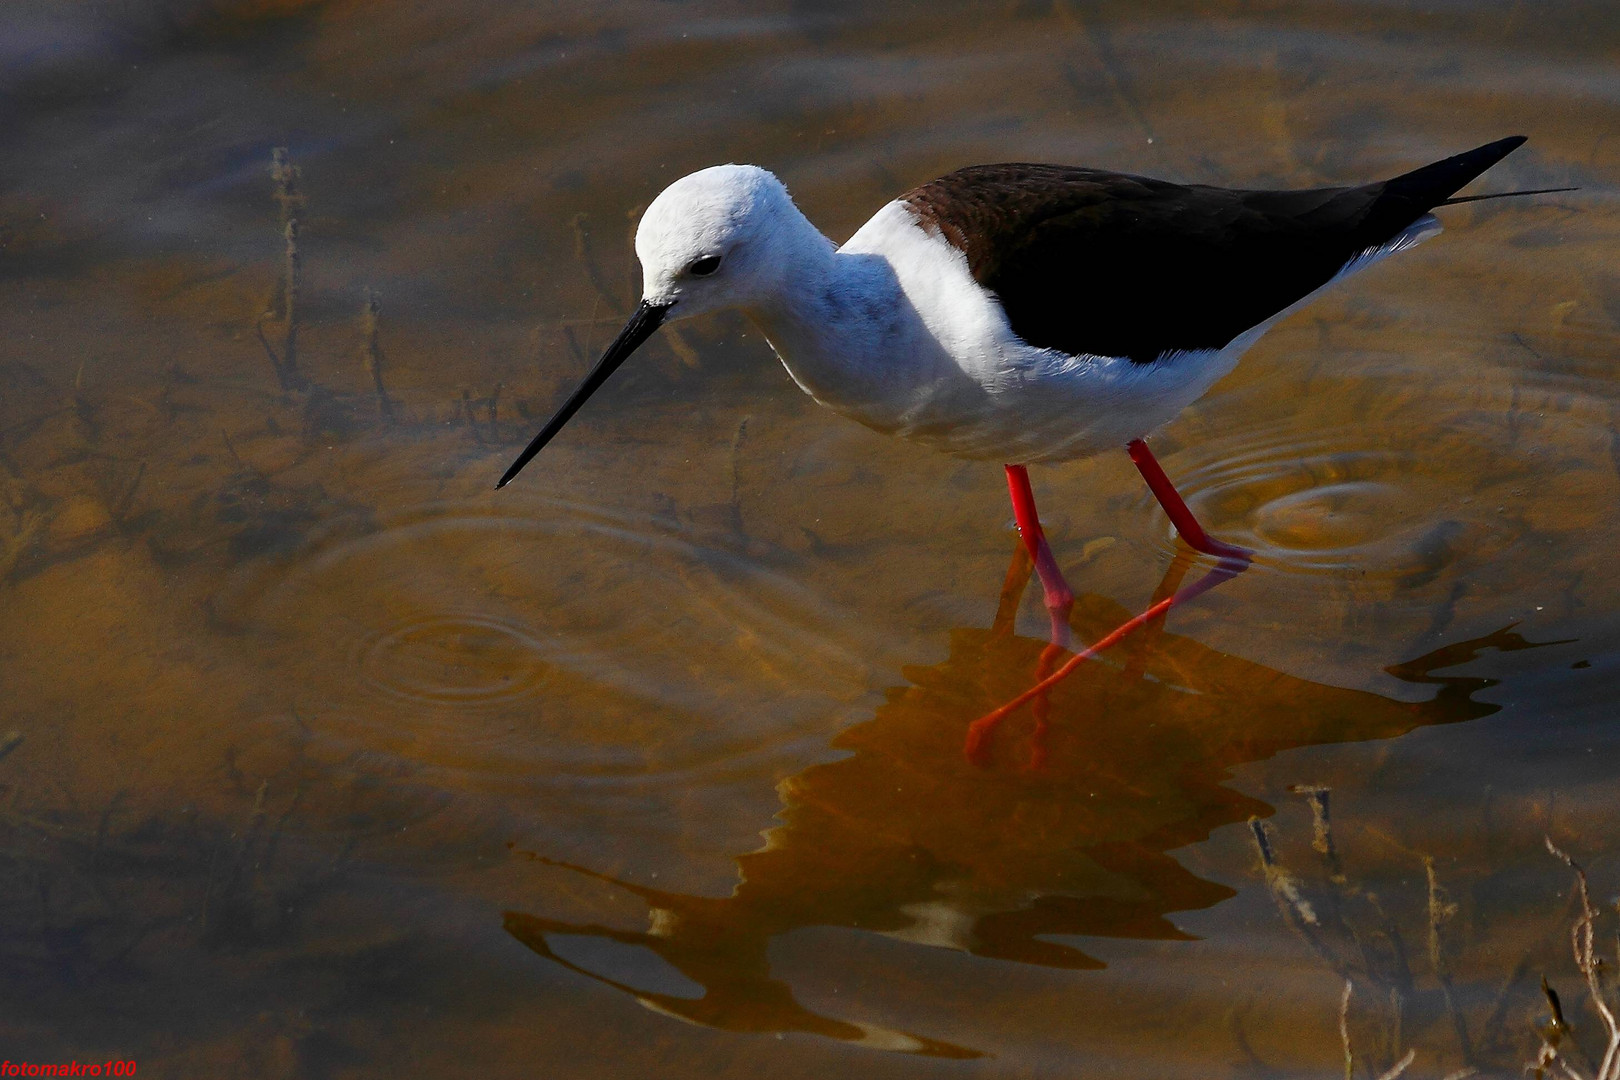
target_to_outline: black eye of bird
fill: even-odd
[[[718,268],[721,262],[721,256],[713,255],[694,261],[687,269],[692,276],[707,276],[713,274]]]

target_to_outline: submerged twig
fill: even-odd
[[[688,368],[698,368],[701,364],[701,359],[696,350],[687,340],[679,327],[672,325],[667,325],[664,331],[664,339],[680,362]]]
[[[119,523],[123,523],[127,516],[144,477],[148,463],[144,460],[139,463],[134,476],[112,505],[110,516]]]
[[[1415,1060],[1416,1050],[1412,1049],[1390,1069],[1380,1075],[1379,1080],[1397,1080]]]
[[[301,169],[291,162],[288,148],[283,146],[272,149],[272,178],[276,186],[275,198],[279,205],[282,228],[295,217],[304,204],[304,197],[300,187]]]
[[[297,373],[297,325],[301,262],[298,245],[299,214],[305,202],[300,186],[301,170],[292,163],[287,147],[273,148],[271,174],[275,187],[273,196],[279,207],[280,231],[283,241],[283,272],[269,309],[259,323],[257,331],[277,376],[279,386],[285,391],[299,388],[303,384]],[[283,323],[282,348],[279,357],[264,334],[263,322],[278,319]]]
[[[1260,856],[1265,879],[1287,922],[1306,937],[1313,950],[1326,959],[1337,969],[1338,963],[1305,928],[1318,926],[1319,921],[1313,907],[1305,897],[1299,887],[1299,881],[1276,860],[1270,840],[1269,829],[1263,821],[1253,816],[1249,822],[1253,838]]]
[[[301,262],[298,246],[299,220],[293,217],[286,223],[283,234],[285,243],[284,261],[285,290],[284,294],[285,318],[281,367],[283,389],[292,389],[298,384],[297,371],[297,303],[299,298]]]
[[[464,418],[469,432],[476,443],[483,446],[484,440],[474,408],[469,389],[463,388],[461,394],[461,402]]]
[[[1587,878],[1583,867],[1551,841],[1550,837],[1543,837],[1547,851],[1567,865],[1574,873],[1579,911],[1571,930],[1571,946],[1576,965],[1586,981],[1592,1008],[1598,1015],[1607,1037],[1606,1047],[1591,1080],[1620,1080],[1620,1026],[1610,1002],[1602,958],[1597,955],[1595,927],[1597,915],[1591,903]],[[1542,1046],[1537,1058],[1529,1067],[1539,1074],[1550,1065],[1556,1065],[1563,1074],[1573,1080],[1584,1080],[1565,1059],[1560,1049],[1562,1036],[1571,1029],[1564,1017],[1556,993],[1543,981],[1543,988],[1553,1012],[1553,1023],[1543,1037]]]
[[[1322,856],[1327,866],[1330,878],[1336,883],[1344,883],[1345,878],[1333,838],[1329,802],[1331,788],[1317,785],[1298,785],[1290,790],[1305,798],[1309,804],[1313,814],[1313,833],[1312,848]]]
[[[384,359],[379,339],[380,298],[369,286],[365,292],[365,297],[361,318],[362,332],[365,339],[364,354],[364,367],[371,377],[381,412],[384,418],[390,421],[394,419],[393,405],[386,389],[383,376]]]
[[[730,447],[731,492],[730,509],[734,531],[740,536],[745,533],[741,509],[741,471],[740,464],[742,452],[746,439],[748,425],[751,417],[745,415],[739,422]]]
[[[0,582],[9,576],[41,533],[48,520],[44,513],[33,509],[17,509],[13,511],[14,525],[8,532],[0,532]]]
[[[589,365],[590,359],[585,348],[580,343],[571,323],[563,322],[562,327],[565,339],[573,356],[580,367],[585,367]]]
[[[1349,1023],[1349,1009],[1353,993],[1353,985],[1351,980],[1346,977],[1341,998],[1339,1012],[1339,1030],[1343,1052],[1344,1072],[1344,1080],[1354,1080],[1354,1058]]]
[[[1465,1063],[1473,1063],[1473,1052],[1465,1018],[1458,1008],[1452,982],[1444,954],[1442,931],[1443,925],[1456,915],[1459,909],[1457,904],[1450,901],[1436,874],[1433,857],[1423,856],[1428,888],[1428,942],[1431,967],[1441,987],[1447,1010],[1453,1024]]]
[[[613,308],[619,307],[622,302],[608,283],[596,256],[586,213],[582,211],[575,214],[572,220],[575,259],[585,267],[587,277],[594,287],[599,298]]]
[[[286,377],[283,372],[281,359],[268,339],[264,331],[264,326],[266,322],[275,318],[275,311],[266,311],[260,318],[255,326],[255,332],[270,362],[279,386],[283,389],[287,389]]]
[[[1272,831],[1255,818],[1250,823],[1266,881],[1285,922],[1344,983],[1338,1011],[1338,1028],[1347,1080],[1358,1076],[1388,1080],[1404,1076],[1416,1060],[1422,1045],[1405,1046],[1408,1010],[1421,1002],[1407,945],[1400,928],[1375,893],[1347,875],[1334,833],[1328,787],[1300,784],[1289,789],[1308,800],[1314,818],[1310,846],[1320,857],[1320,871],[1303,880],[1288,871],[1275,847]],[[1477,1029],[1466,1021],[1450,964],[1456,953],[1448,938],[1460,909],[1444,888],[1433,857],[1402,848],[1422,859],[1427,878],[1426,953],[1463,1061],[1444,1080],[1458,1080],[1478,1074],[1480,1067]],[[1568,1080],[1620,1080],[1620,1075],[1570,1076],[1561,1060],[1555,1068]],[[1504,1003],[1499,998],[1484,1029],[1489,1032],[1500,1025]],[[1357,1018],[1380,1021],[1376,1027],[1364,1027]],[[1542,1065],[1555,1061],[1557,1053],[1546,1051]],[[1420,1024],[1414,1030],[1421,1034],[1428,1025]]]
[[[1541,990],[1549,1005],[1551,1013],[1551,1030],[1560,1037],[1568,1032],[1570,1028],[1563,1015],[1560,999],[1543,975],[1541,982]]]
[[[1132,77],[1116,54],[1109,39],[1097,20],[1076,9],[1076,5],[1066,3],[1055,6],[1054,11],[1065,30],[1084,37],[1092,52],[1096,67],[1103,75],[1109,92],[1118,108],[1139,130],[1151,146],[1158,141],[1155,130],[1132,89]],[[1072,88],[1084,98],[1090,98],[1091,89],[1082,84],[1073,65],[1065,63],[1062,68]]]

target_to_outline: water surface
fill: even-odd
[[[812,5],[211,2],[45,3],[9,11],[0,44],[0,520],[0,1048],[10,1060],[134,1060],[150,1075],[290,1076],[1222,1076],[1343,1075],[1343,987],[1357,1075],[1375,1076],[1415,1050],[1409,1076],[1517,1072],[1538,1046],[1546,974],[1587,1043],[1596,1038],[1567,948],[1569,878],[1544,836],[1588,862],[1600,897],[1617,889],[1615,786],[1617,409],[1620,20],[1604,4],[1074,3]],[[1354,279],[1273,330],[1209,396],[1153,438],[1155,451],[1213,534],[1257,549],[1255,567],[1005,721],[976,760],[962,753],[967,725],[1049,669],[1044,612],[1018,561],[999,469],[949,460],[854,427],[798,393],[745,320],[721,315],[661,332],[511,488],[491,484],[632,308],[638,281],[629,241],[637,213],[673,177],[724,160],[769,166],[837,240],[903,189],[964,163],[1047,159],[1241,187],[1372,180],[1513,132],[1532,136],[1481,188],[1580,186],[1578,193],[1449,209],[1443,235]],[[1092,640],[1191,567],[1124,454],[1035,470],[1050,539],[1078,592],[1075,635]]]

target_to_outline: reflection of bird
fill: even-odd
[[[1162,602],[1165,609],[1242,570],[1250,553],[1207,537],[1141,439],[1205,393],[1272,324],[1333,281],[1416,243],[1439,229],[1431,213],[1524,141],[1513,136],[1373,185],[1298,191],[1245,191],[1181,185],[1097,170],[1034,164],[988,165],[956,171],[888,203],[840,249],[801,214],[778,179],[758,167],[729,165],[702,170],[673,183],[646,209],[634,242],[644,273],[644,299],[600,361],[502,477],[502,487],[554,436],[582,404],[663,321],[738,307],[758,323],[796,381],[817,400],[873,428],[909,437],[957,455],[1004,462],[1017,521],[1040,575],[1058,636],[1067,630],[1063,612],[1072,597],[1041,535],[1025,463],[1066,460],[1124,445],[1177,529],[1194,549],[1223,559],[1217,574]],[[1139,616],[1077,659],[1143,625]]]
[[[734,1031],[796,1031],[922,1054],[962,1056],[974,1051],[911,1034],[819,1014],[796,1001],[790,985],[772,975],[768,958],[772,941],[808,926],[853,928],[991,958],[1068,969],[1098,968],[1099,962],[1058,939],[1072,935],[1157,939],[1185,938],[1166,915],[1213,905],[1233,892],[1187,871],[1169,852],[1270,808],[1222,784],[1230,768],[1300,746],[1393,737],[1417,727],[1483,717],[1499,707],[1472,699],[1493,680],[1430,674],[1473,659],[1483,650],[1530,647],[1510,631],[1454,645],[1388,670],[1404,681],[1438,688],[1427,702],[1407,702],[1297,679],[1163,632],[1138,638],[1123,666],[1098,667],[1097,678],[1053,688],[1033,727],[984,745],[985,769],[962,760],[956,727],[1008,693],[1047,645],[1012,634],[1013,617],[1031,568],[1020,550],[992,629],[954,631],[948,658],[937,666],[907,670],[909,685],[892,690],[872,718],[843,732],[833,744],[849,756],[812,767],[778,785],[784,809],[764,848],[737,858],[739,883],[728,897],[690,896],[613,880],[648,905],[650,928],[643,932],[509,911],[505,928],[542,956],[632,995],[646,1006],[703,1025]],[[1120,616],[1108,601],[1082,596],[1073,612],[1078,632],[1097,631]],[[1043,751],[1040,768],[1027,767],[1035,749]]]

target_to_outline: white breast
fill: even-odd
[[[1016,336],[996,298],[973,279],[964,255],[941,236],[925,229],[906,204],[889,202],[835,254],[821,279],[769,311],[752,312],[795,380],[817,400],[877,430],[916,440],[958,456],[1015,463],[1073,459],[1122,446],[1171,420],[1232,369],[1243,352],[1286,311],[1247,332],[1223,349],[1173,354],[1151,364],[1032,348]],[[1419,240],[1433,229],[1429,218],[1387,247],[1349,264],[1340,277]]]

